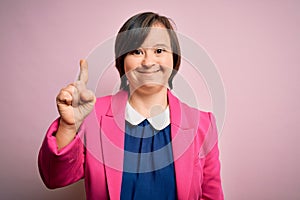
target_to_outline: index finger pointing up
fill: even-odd
[[[80,60],[80,68],[79,81],[83,81],[86,85],[88,81],[88,66],[87,61],[83,59],[84,60]]]

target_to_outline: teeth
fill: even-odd
[[[156,70],[154,71],[139,71],[137,72],[144,73],[152,73],[159,72],[161,70]]]

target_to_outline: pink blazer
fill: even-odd
[[[38,162],[41,177],[47,187],[52,189],[65,186],[73,183],[83,178],[85,179],[86,194],[88,200],[116,199],[120,199],[122,176],[124,148],[125,106],[127,101],[128,95],[126,91],[120,91],[115,95],[98,98],[93,112],[86,118],[74,140],[69,145],[58,151],[57,148],[55,134],[58,127],[59,120],[54,121],[49,128],[39,153]],[[196,109],[192,108],[181,102],[168,90],[168,99],[170,111],[171,129],[172,145],[174,161],[177,191],[177,196],[179,200],[210,199],[217,200],[224,199],[221,184],[219,154],[217,139],[217,132],[214,118],[212,114],[208,112],[203,112]]]

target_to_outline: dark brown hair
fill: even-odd
[[[128,85],[127,84],[127,79],[125,75],[124,60],[127,54],[132,51],[140,47],[148,35],[150,31],[150,29],[155,23],[159,23],[165,26],[168,32],[170,38],[171,46],[173,57],[173,70],[168,82],[171,89],[173,88],[172,81],[176,73],[179,69],[180,64],[181,60],[180,48],[177,36],[171,23],[169,18],[157,14],[152,12],[146,12],[140,13],[135,15],[126,21],[120,29],[116,38],[115,45],[115,63],[119,73],[121,81],[120,89],[127,89]]]

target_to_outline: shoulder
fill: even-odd
[[[98,114],[102,114],[107,113],[111,111],[112,103],[114,107],[117,107],[114,109],[118,109],[120,105],[122,107],[125,101],[126,102],[127,102],[128,94],[126,91],[122,90],[116,93],[116,94],[99,97],[96,99],[95,108],[95,109]]]
[[[217,143],[218,135],[213,114],[210,112],[200,110],[196,108],[190,106],[180,100],[169,91],[168,94],[171,118],[171,123],[176,126],[183,130],[191,130],[188,132],[193,133],[194,147],[200,157],[206,156],[213,148]]]
[[[106,95],[108,96],[97,97],[96,102],[95,106],[96,105],[107,104],[110,102],[111,102],[112,96],[114,95]]]
[[[172,109],[176,110],[176,114],[180,114],[180,118],[181,124],[186,124],[190,127],[197,127],[206,128],[212,123],[214,123],[214,118],[215,120],[213,113],[209,111],[204,111],[197,108],[192,107],[184,102],[183,102],[173,94],[170,92],[169,94],[169,98],[172,103],[171,104],[177,108]]]
[[[181,126],[184,128],[189,127],[194,129],[196,135],[195,136],[194,140],[195,148],[197,149],[199,157],[204,157],[209,154],[208,153],[212,151],[213,147],[217,144],[218,138],[218,133],[216,125],[215,118],[213,113],[208,111],[203,111],[192,107],[183,102],[179,101],[179,104],[181,108],[181,124],[186,124]]]
[[[106,95],[108,96],[98,97],[96,100],[95,106],[95,110],[98,112],[106,112],[109,108],[112,97],[112,95]]]
[[[181,102],[181,108],[183,112],[182,115],[182,117],[184,117],[188,119],[193,121],[197,121],[198,125],[198,128],[208,128],[209,125],[213,122],[214,122],[214,116],[212,112],[208,111],[204,111],[190,106],[185,103]]]

